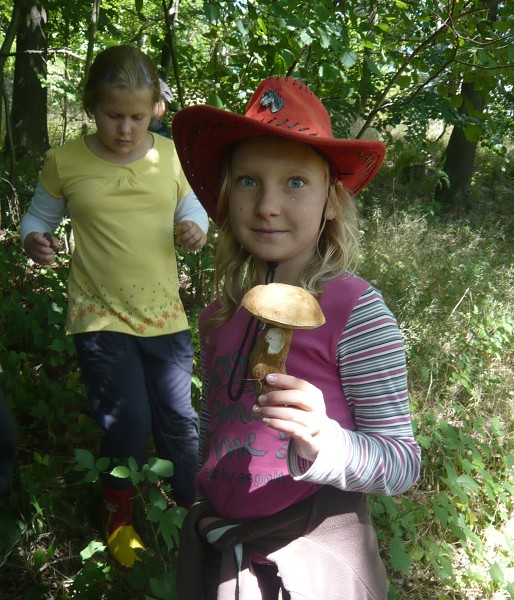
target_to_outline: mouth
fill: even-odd
[[[257,235],[268,238],[272,238],[277,237],[286,232],[284,230],[268,229],[253,229],[252,231]]]

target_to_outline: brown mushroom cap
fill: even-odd
[[[243,307],[254,316],[260,320],[270,324],[292,329],[309,329],[319,327],[325,323],[325,318],[317,300],[311,293],[298,286],[278,283],[271,283],[266,285],[255,286],[246,293],[242,300]]]

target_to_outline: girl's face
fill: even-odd
[[[328,199],[329,175],[327,162],[307,145],[273,137],[260,137],[245,140],[234,153],[231,166],[231,185],[228,210],[232,229],[237,240],[254,258],[259,278],[263,282],[269,261],[278,261],[277,280],[284,283],[297,284],[299,274],[304,264],[315,255],[321,223],[323,219],[331,220],[336,215]]]
[[[146,133],[152,116],[153,105],[152,90],[148,88],[118,88],[110,85],[106,85],[94,112],[94,116],[97,128],[93,149],[100,157],[113,162],[129,162],[145,155],[151,145],[151,137]]]

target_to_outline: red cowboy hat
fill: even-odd
[[[348,190],[356,194],[369,184],[376,174],[385,155],[386,148],[382,142],[373,140],[334,139],[330,118],[323,104],[307,87],[298,80],[286,77],[273,77],[262,81],[250,100],[244,116],[205,105],[197,105],[185,108],[177,112],[172,123],[173,137],[183,169],[193,190],[212,219],[221,225],[225,215],[220,215],[217,210],[222,168],[231,148],[235,143],[245,138],[263,136],[276,136],[310,145],[324,156],[329,163],[334,179],[342,181]]]

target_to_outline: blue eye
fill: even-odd
[[[301,178],[297,177],[293,177],[293,178],[289,180],[289,186],[295,188],[299,188],[304,186],[304,182]]]
[[[246,176],[244,176],[239,179],[240,184],[244,187],[251,187],[255,185],[255,181],[253,178]]]

